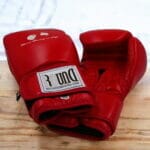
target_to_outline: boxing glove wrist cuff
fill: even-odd
[[[118,119],[123,106],[123,100],[124,98],[119,95],[113,93],[113,94],[108,93],[106,92],[102,92],[100,98],[103,99],[103,104],[101,104],[101,108],[99,112],[98,110],[90,114],[89,114],[87,118],[84,116],[85,119],[83,121],[86,126],[97,129],[97,131],[102,132],[104,137],[102,138],[106,138],[109,135],[113,134],[117,125]],[[111,131],[112,132],[108,134],[107,130]],[[94,114],[95,113],[98,115],[94,116]],[[111,104],[112,102],[113,104],[113,105]],[[99,125],[102,124],[104,124],[103,125]],[[102,126],[104,125],[105,123],[105,126]],[[89,122],[88,124],[86,123]]]
[[[88,91],[88,90],[79,72],[79,69],[74,65],[66,65],[68,66],[63,66],[50,69],[45,69],[47,70],[37,72],[33,72],[29,74],[22,79],[20,83],[20,92],[23,98],[27,100],[36,99],[41,97],[45,97],[54,96],[64,95],[77,92],[80,91],[80,92],[85,91],[85,92]]]

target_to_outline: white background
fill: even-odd
[[[82,32],[93,29],[119,28],[129,30],[142,41],[146,49],[148,57],[148,61],[150,62],[150,1],[148,0],[0,0],[0,60],[6,60],[6,57],[4,51],[2,40],[4,35],[8,33],[20,30],[35,28],[56,28],[61,29],[67,32],[73,39],[78,49],[79,54],[81,58],[82,52],[82,47],[79,41],[79,34]]]

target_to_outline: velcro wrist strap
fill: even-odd
[[[53,68],[38,72],[33,72],[27,75],[21,80],[20,85],[20,92],[23,98],[27,100],[35,99],[43,97],[56,96],[63,95],[80,91],[88,91],[88,90],[81,76],[78,68],[74,65],[66,65],[68,66],[64,66]]]

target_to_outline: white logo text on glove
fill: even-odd
[[[78,88],[85,87],[85,85],[76,66],[72,65],[68,66],[58,67],[57,68],[51,69],[45,71],[39,72],[37,72],[37,75],[39,83],[41,90],[43,93],[54,92],[60,92],[64,91]]]

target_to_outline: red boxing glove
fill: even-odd
[[[24,99],[30,114],[33,119],[37,122],[43,124],[47,124],[51,122],[58,115],[60,110],[66,110],[72,109],[72,113],[79,113],[85,111],[92,106],[93,102],[92,101],[93,98],[87,87],[80,71],[80,67],[79,60],[75,47],[70,37],[60,30],[50,29],[40,29],[38,30],[30,30],[13,33],[5,36],[4,39],[4,44],[10,69],[17,81],[19,85],[19,90],[21,95]],[[70,124],[74,124],[74,122],[69,122]]]
[[[137,38],[133,37],[131,33],[127,31],[121,30],[94,30],[96,31],[91,31],[80,34],[80,39],[82,43],[84,48],[84,52],[82,62],[83,65],[86,69],[89,74],[89,80],[88,84],[92,87],[96,97],[96,104],[94,108],[87,114],[83,117],[82,124],[87,128],[91,130],[89,136],[92,137],[92,136],[100,139],[104,139],[112,135],[115,130],[120,114],[123,105],[123,101],[130,90],[133,88],[143,75],[146,69],[146,55],[145,50],[141,42]]]
[[[81,124],[76,127],[71,129],[56,127],[58,126],[50,126],[53,130],[73,136],[91,139],[105,139],[112,135],[115,130],[123,105],[123,101],[130,90],[133,88],[143,75],[146,69],[146,55],[144,47],[138,39],[132,36],[130,32],[122,30],[96,30],[83,33],[80,35],[80,39],[83,45],[84,49],[82,61],[82,65],[87,75],[89,80],[86,80],[87,85],[91,87],[95,96],[95,101],[96,105],[89,112],[82,115],[78,121]]]

